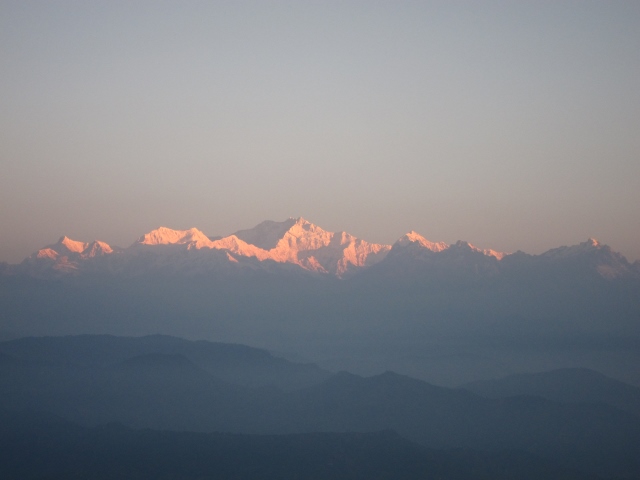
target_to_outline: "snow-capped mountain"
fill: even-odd
[[[192,228],[188,230],[175,230],[164,227],[161,227],[140,237],[133,245],[147,245],[151,246],[158,245],[187,245],[188,247],[201,248],[206,247],[211,248],[212,241],[206,235],[196,228]]]
[[[386,245],[371,244],[344,232],[336,233],[326,231],[302,218],[291,218],[282,222],[266,221],[251,229],[242,230],[226,237],[212,240],[199,230],[194,228],[187,230],[173,230],[163,226],[140,237],[131,248],[134,250],[148,247],[171,246],[176,250],[201,250],[200,257],[204,258],[207,250],[225,251],[228,261],[236,263],[243,260],[251,259],[263,262],[268,260],[280,264],[290,264],[298,266],[305,270],[322,273],[328,273],[341,277],[354,269],[371,265],[382,259],[390,248]],[[155,253],[161,253],[157,247]],[[167,253],[165,247],[162,253]]]
[[[442,242],[433,242],[413,231],[402,236],[392,245],[370,243],[345,232],[329,232],[303,218],[290,218],[282,222],[266,221],[250,229],[241,230],[225,237],[210,237],[196,228],[177,230],[161,227],[142,235],[128,248],[112,247],[98,240],[90,243],[72,240],[65,236],[56,243],[38,250],[14,269],[3,269],[39,276],[79,274],[85,272],[138,275],[155,272],[197,274],[239,267],[267,270],[295,269],[342,278],[380,263],[379,272],[389,268],[395,271],[435,268],[437,272],[451,267],[462,273],[495,274],[506,257],[510,266],[521,261],[543,263],[582,262],[602,277],[610,279],[625,275],[638,275],[638,265],[630,265],[624,257],[592,239],[578,245],[553,249],[541,255],[531,256],[521,253],[510,255],[490,249],[480,249],[467,242],[459,241],[452,245]]]
[[[22,265],[24,269],[33,274],[44,274],[48,273],[59,274],[65,274],[78,272],[82,265],[88,260],[94,259],[106,256],[114,253],[114,249],[106,243],[97,240],[89,243],[72,240],[64,235],[57,243],[47,246],[39,250],[23,261]],[[116,251],[121,250],[116,247]]]
[[[243,241],[261,251],[265,257],[280,263],[290,263],[298,265],[307,270],[324,273],[329,273],[341,277],[355,269],[372,265],[383,259],[391,247],[387,245],[373,244],[357,238],[345,232],[334,233],[326,231],[302,218],[291,218],[283,222],[265,221],[252,229],[236,232],[235,237]],[[227,239],[217,241],[222,242]]]
[[[335,233],[326,231],[302,218],[291,218],[281,222],[266,221],[251,229],[242,230],[223,238],[212,239],[196,228],[177,230],[161,227],[139,237],[128,249],[113,248],[102,242],[83,243],[63,236],[58,243],[46,247],[33,254],[21,264],[21,270],[35,275],[80,273],[84,271],[95,271],[101,268],[112,273],[134,273],[134,268],[192,273],[202,273],[226,264],[244,265],[253,268],[269,268],[276,264],[295,266],[307,271],[334,275],[340,277],[360,268],[369,266],[383,259],[391,247],[367,242],[344,232]],[[95,258],[109,255],[109,260],[97,262]]]
[[[602,244],[593,238],[589,238],[586,242],[571,246],[565,246],[549,250],[541,255],[545,260],[558,263],[575,263],[584,259],[588,259],[586,263],[600,274],[604,278],[611,279],[627,275],[632,275],[638,271],[635,267],[636,264],[629,264],[625,257],[619,253],[612,251],[610,247]]]
[[[426,249],[432,252],[440,252],[449,248],[449,245],[443,242],[434,243],[426,239],[422,236],[414,231],[411,231],[398,239],[393,246],[395,248],[403,248],[412,246],[419,249],[422,248]]]

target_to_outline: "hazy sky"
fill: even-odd
[[[367,1],[314,2],[8,1],[0,0],[0,261],[16,262],[64,234],[84,242],[96,239],[126,247],[140,235],[161,225],[179,229],[195,226],[210,235],[227,234],[266,221],[302,216],[330,231],[344,230],[371,241],[390,243],[411,229],[434,241],[468,240],[480,247],[535,253],[595,237],[634,260],[640,258],[640,2],[586,1],[435,2]]]

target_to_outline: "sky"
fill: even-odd
[[[0,1],[0,260],[15,263],[63,235],[82,241],[100,240],[126,247],[142,234],[160,226],[181,229],[196,227],[210,235],[226,235],[262,222],[301,216],[329,231],[346,231],[371,242],[390,243],[412,229],[433,241],[466,240],[481,248],[534,253],[594,237],[633,260],[640,259],[640,2],[591,1],[443,2],[392,1],[208,2],[202,1]]]

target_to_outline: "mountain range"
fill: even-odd
[[[433,242],[412,231],[402,236],[392,245],[370,243],[345,232],[331,233],[302,218],[290,218],[282,222],[266,221],[251,229],[241,230],[225,237],[209,237],[198,229],[178,230],[161,227],[141,236],[128,248],[113,247],[101,241],[81,242],[62,236],[57,243],[46,246],[25,259],[21,264],[4,270],[36,276],[50,276],[89,273],[100,273],[138,275],[158,271],[185,274],[200,274],[229,267],[234,264],[239,267],[274,269],[285,266],[294,266],[301,270],[343,278],[382,262],[392,268],[396,264],[406,267],[417,261],[438,264],[444,262],[461,263],[465,257],[473,257],[475,269],[499,270],[504,260],[510,263],[523,256],[534,262],[565,261],[570,258],[589,256],[592,267],[603,277],[609,279],[627,276],[640,276],[640,262],[630,263],[621,255],[592,239],[575,246],[557,248],[536,256],[528,256],[520,252],[509,254],[489,249],[480,249],[462,240],[450,246],[443,242]]]
[[[335,233],[326,231],[302,218],[291,218],[283,222],[264,221],[252,229],[239,231],[226,237],[208,237],[198,229],[178,230],[161,227],[143,235],[128,248],[112,247],[103,242],[84,243],[63,237],[56,243],[43,248],[26,259],[17,270],[32,275],[62,274],[98,272],[139,274],[143,272],[128,269],[129,262],[137,262],[142,271],[171,270],[184,274],[195,274],[235,264],[255,268],[272,268],[276,265],[292,265],[306,271],[335,275],[341,277],[350,273],[356,269],[372,265],[383,259],[392,247],[366,242],[345,232]]]
[[[164,459],[168,452],[191,444],[200,454],[188,458],[199,469],[185,473],[182,456],[162,467],[186,478],[198,478],[222,468],[243,479],[242,460],[210,462],[215,445],[237,444],[243,455],[262,455],[262,466],[278,478],[294,478],[305,465],[318,465],[318,471],[334,472],[332,465],[342,466],[334,478],[371,478],[373,457],[384,471],[404,471],[412,478],[638,478],[640,451],[640,266],[593,239],[534,255],[480,249],[462,240],[452,244],[431,241],[412,231],[390,245],[372,244],[344,232],[331,233],[301,218],[267,223],[223,237],[209,237],[198,229],[174,230],[162,227],[143,235],[127,248],[61,238],[16,265],[0,264],[0,419],[12,428],[0,431],[0,464],[0,475],[10,478],[81,475],[107,479],[106,472],[132,477],[158,473],[127,459],[131,449],[150,459]],[[83,448],[84,439],[107,448],[106,458]],[[286,453],[300,443],[300,462],[285,463]],[[117,473],[108,469],[112,458],[117,458]]]
[[[0,267],[0,339],[31,335],[106,334],[135,336],[157,334],[245,344],[318,363],[324,369],[371,375],[391,370],[437,384],[451,386],[510,375],[562,368],[586,367],[635,385],[640,385],[640,262],[631,263],[608,246],[591,239],[578,245],[559,247],[538,255],[480,249],[462,241],[451,244],[430,241],[411,231],[389,246],[370,243],[343,232],[331,233],[299,217],[279,222],[268,221],[226,237],[209,237],[197,229],[179,230],[160,228],[143,235],[126,249],[99,242],[82,242],[63,237],[57,243],[44,247],[19,264]]]
[[[271,435],[394,431],[406,439],[430,449],[465,449],[482,463],[499,454],[505,455],[500,463],[506,468],[509,458],[528,457],[532,469],[540,467],[540,458],[567,469],[605,477],[636,478],[640,471],[640,417],[611,405],[628,398],[624,390],[611,391],[606,403],[588,395],[568,403],[540,398],[533,383],[528,395],[488,398],[460,388],[444,388],[391,372],[365,377],[343,372],[332,374],[315,367],[275,358],[267,352],[238,345],[186,340],[158,335],[135,338],[85,335],[81,336],[26,338],[0,343],[0,418],[10,418],[3,425],[25,424],[34,426],[33,419],[47,413],[89,428],[116,422],[132,428],[159,430]],[[599,375],[584,376],[578,371],[566,371],[563,378],[587,391],[596,391],[615,381]],[[31,443],[38,452],[36,439],[43,441],[51,431],[43,428]],[[0,445],[13,430],[0,432]],[[461,478],[473,478],[470,472]],[[489,474],[483,478],[497,478]]]

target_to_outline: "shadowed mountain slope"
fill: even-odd
[[[424,480],[500,480],[504,479],[595,480],[595,477],[564,468],[554,463],[523,452],[508,451],[492,454],[462,450],[446,451],[431,450],[406,440],[391,431],[364,433],[318,433],[276,436],[258,436],[217,433],[205,434],[131,429],[115,424],[89,429],[80,427],[53,417],[7,415],[0,411],[3,428],[0,432],[0,474],[4,479],[61,478],[107,479],[114,478],[142,479],[153,478],[210,479],[217,478],[250,479],[316,479],[369,480],[373,479]]]
[[[502,398],[523,395],[532,395],[566,403],[601,403],[611,405],[640,417],[640,388],[617,381],[592,370],[581,368],[562,369],[546,372],[514,375],[499,379],[475,382],[463,385],[460,387],[489,398]]]
[[[342,372],[312,386],[288,392],[269,386],[253,387],[230,383],[210,374],[185,355],[176,353],[139,353],[108,365],[101,360],[78,365],[67,358],[64,362],[45,362],[43,358],[30,362],[0,364],[0,407],[16,412],[26,408],[33,411],[50,412],[85,425],[94,425],[114,421],[136,427],[202,431],[225,431],[241,433],[280,434],[319,432],[367,432],[388,429],[430,448],[464,448],[496,452],[508,449],[517,449],[560,462],[565,467],[602,475],[629,477],[640,474],[640,418],[605,405],[580,403],[565,404],[530,396],[488,399],[464,390],[439,387],[390,372],[366,378]],[[42,342],[38,351],[45,352],[47,339],[36,339]],[[79,343],[92,337],[77,337]],[[106,358],[105,352],[98,352],[98,357]],[[18,358],[14,349],[11,357]]]
[[[155,335],[140,337],[118,337],[106,335],[84,335],[60,337],[29,337],[0,343],[0,353],[16,362],[20,360],[24,365],[79,369],[112,367],[123,362],[127,365],[145,367],[144,361],[161,366],[171,366],[173,361],[175,368],[190,366],[200,369],[222,380],[247,386],[260,386],[269,385],[286,389],[299,388],[320,382],[329,377],[330,373],[322,370],[315,365],[295,363],[273,356],[267,351],[242,345],[201,341],[190,341],[169,336]]]

